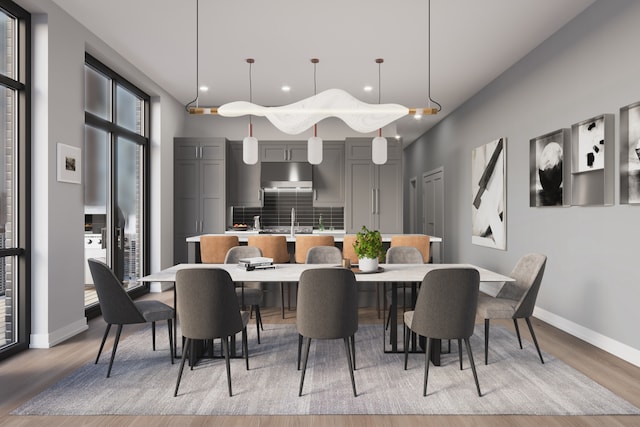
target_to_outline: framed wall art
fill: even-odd
[[[603,114],[572,125],[571,130],[571,205],[612,205],[614,200],[614,131],[613,114]]]
[[[472,154],[471,174],[472,180],[472,243],[497,249],[506,250],[506,138],[500,138],[473,149]]]
[[[640,204],[640,102],[620,108],[620,202],[624,204]]]
[[[79,184],[81,183],[82,164],[81,149],[79,148],[60,143],[57,143],[57,180],[61,182],[65,182]]]
[[[530,140],[530,207],[553,206],[566,206],[570,204],[570,169],[565,163],[564,158],[570,159],[569,129],[562,129],[549,133]]]

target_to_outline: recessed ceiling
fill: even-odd
[[[381,102],[398,103],[408,107],[427,107],[429,78],[429,16],[427,0],[321,0],[239,0],[229,1],[199,0],[199,81],[196,80],[196,0],[52,0],[184,105],[195,97],[199,86],[206,85],[209,89],[199,95],[199,106],[216,106],[227,102],[249,99],[247,57],[255,58],[253,69],[253,102],[263,105],[282,105],[297,101],[314,94],[312,57],[320,59],[317,69],[317,92],[334,87],[343,89],[365,102],[378,103],[378,66],[374,59],[385,58],[381,68]],[[535,0],[431,0],[431,97],[443,105],[441,114],[417,120],[409,117],[397,121],[397,131],[406,143],[411,142],[493,80],[591,4],[593,0],[539,1]],[[364,91],[366,85],[373,86],[373,91]],[[286,92],[281,89],[285,84],[291,88]]]

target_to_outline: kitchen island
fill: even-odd
[[[200,255],[200,239],[201,235],[186,238],[188,249],[188,263],[197,263],[201,262]],[[299,233],[302,235],[332,235],[337,246],[341,247],[346,233],[342,230],[329,230],[321,231],[315,230],[311,233]],[[432,256],[433,263],[441,263],[441,250],[442,238],[438,237],[430,236],[430,252]],[[223,235],[237,235],[241,244],[246,244],[250,235],[265,234],[256,230],[249,230],[247,231],[228,231]],[[285,236],[289,245],[289,252],[293,253],[297,234],[279,234],[269,233],[269,235],[281,235]],[[391,234],[381,234],[383,243],[387,249],[393,236],[398,234],[396,233]],[[219,234],[208,234],[211,235],[221,235]]]

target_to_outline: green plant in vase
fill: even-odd
[[[364,272],[377,271],[379,261],[384,261],[385,251],[382,243],[382,239],[379,231],[375,230],[369,230],[366,226],[362,226],[361,231],[356,233],[356,240],[354,244],[354,249],[359,261],[359,269]]]

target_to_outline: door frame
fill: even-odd
[[[425,181],[429,178],[438,177],[442,182],[442,190],[440,199],[436,202],[440,205],[441,213],[441,220],[440,225],[442,232],[442,236],[437,236],[443,238],[438,247],[439,252],[434,255],[434,263],[437,255],[438,262],[442,262],[444,253],[445,235],[445,222],[444,207],[445,203],[444,196],[444,167],[440,165],[440,167],[433,169],[422,174],[422,186],[421,190],[422,202],[421,206],[422,208],[422,213],[421,217],[422,221],[422,233],[427,234],[426,215],[426,205],[428,201],[425,195]]]

